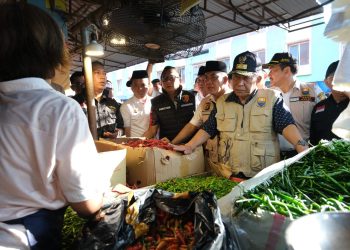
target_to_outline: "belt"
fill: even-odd
[[[288,151],[280,151],[280,157],[282,160],[293,157],[299,153],[295,150],[290,150]]]

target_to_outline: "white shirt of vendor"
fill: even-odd
[[[139,137],[143,136],[144,132],[149,128],[150,121],[151,103],[151,97],[146,95],[144,99],[139,99],[134,96],[129,99],[122,104],[121,108],[121,112],[123,119],[124,123],[124,127],[130,127],[130,137]]]
[[[76,101],[57,92],[45,80],[38,78],[25,78],[0,83],[0,145],[1,149],[0,166],[0,221],[5,221],[20,218],[34,213],[43,208],[54,210],[64,207],[69,202],[80,202],[97,197],[100,191],[96,165],[98,154],[91,135],[86,118],[79,105]]]

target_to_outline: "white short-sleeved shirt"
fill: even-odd
[[[281,91],[285,105],[287,105],[291,112],[294,120],[299,131],[304,140],[308,140],[311,120],[311,116],[312,110],[315,105],[319,100],[315,89],[314,84],[308,83],[302,83],[297,80],[292,88],[286,93],[283,93],[278,87],[274,88]],[[280,149],[283,151],[289,151],[294,149],[294,146],[287,141],[282,135],[279,135]]]
[[[6,82],[0,82],[0,146],[1,150],[0,165],[0,221],[5,221],[20,218],[33,213],[42,208],[55,210],[65,206],[68,202],[79,202],[95,198],[100,192],[100,184],[96,179],[98,154],[88,126],[86,117],[76,101],[54,90],[45,80],[38,78],[24,78]]]
[[[129,127],[131,131],[131,137],[139,137],[143,136],[144,132],[149,128],[150,121],[151,103],[151,99],[148,95],[143,99],[137,99],[134,95],[133,97],[124,102],[121,107],[121,112],[123,119],[124,123],[124,127]]]
[[[207,119],[211,112],[214,107],[215,100],[213,96],[212,95],[208,95],[202,99],[195,112],[194,115],[190,121],[190,123],[198,128],[202,126],[202,125]]]

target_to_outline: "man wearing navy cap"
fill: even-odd
[[[176,146],[175,150],[182,151],[186,154],[190,153],[195,148],[210,138],[219,134],[218,163],[210,163],[211,167],[218,173],[226,177],[235,176],[233,177],[247,178],[252,177],[264,168],[274,163],[279,161],[279,147],[277,133],[283,134],[295,147],[298,152],[304,151],[307,147],[299,144],[302,139],[295,125],[292,117],[289,111],[283,106],[283,99],[278,91],[267,89],[257,89],[257,84],[260,80],[259,72],[261,68],[260,60],[252,53],[247,51],[240,54],[235,58],[232,71],[232,78],[233,92],[225,94],[218,99],[216,103],[216,108],[211,113],[208,119],[194,137],[186,144],[182,146]]]
[[[200,103],[193,117],[171,142],[176,145],[181,143],[185,141],[189,138],[193,136],[208,118],[215,105],[216,100],[221,96],[226,93],[230,92],[230,89],[228,85],[227,71],[226,64],[221,61],[207,61],[206,65],[203,69],[204,81],[204,85],[208,92],[208,94]],[[206,144],[206,156],[212,159],[212,161],[217,162],[217,137],[208,140]]]
[[[331,63],[327,69],[324,81],[331,90],[331,95],[326,99],[321,101],[314,106],[311,116],[310,135],[310,143],[315,146],[321,139],[330,140],[334,138],[340,138],[333,133],[332,132],[332,126],[334,122],[338,117],[343,110],[348,106],[349,102],[349,97],[345,93],[334,90],[332,84],[333,80],[339,61],[334,61],[336,62]]]
[[[303,143],[306,145],[309,138],[311,115],[312,110],[318,100],[314,84],[312,83],[303,83],[299,81],[295,77],[298,71],[298,67],[296,59],[289,53],[276,53],[268,64],[263,65],[264,68],[270,68],[269,76],[271,84],[271,88],[281,91],[285,103],[289,108],[295,121],[297,127],[303,138]],[[294,146],[287,141],[281,136],[279,136],[280,147],[281,151],[281,159],[290,158],[298,153],[294,150]]]
[[[146,70],[136,70],[138,71],[133,71],[131,79],[126,83],[127,87],[131,87],[131,89],[134,95],[129,99],[122,104],[121,109],[121,113],[124,121],[124,125],[125,135],[128,137],[139,137],[143,136],[144,132],[149,128],[149,119],[151,107],[151,97],[147,95],[148,91],[149,82],[149,78],[148,74]]]

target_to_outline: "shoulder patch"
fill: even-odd
[[[182,96],[181,100],[185,103],[188,103],[190,98],[189,95],[182,95]]]
[[[211,103],[210,102],[206,102],[203,107],[203,110],[206,111],[210,109],[210,105]]]

